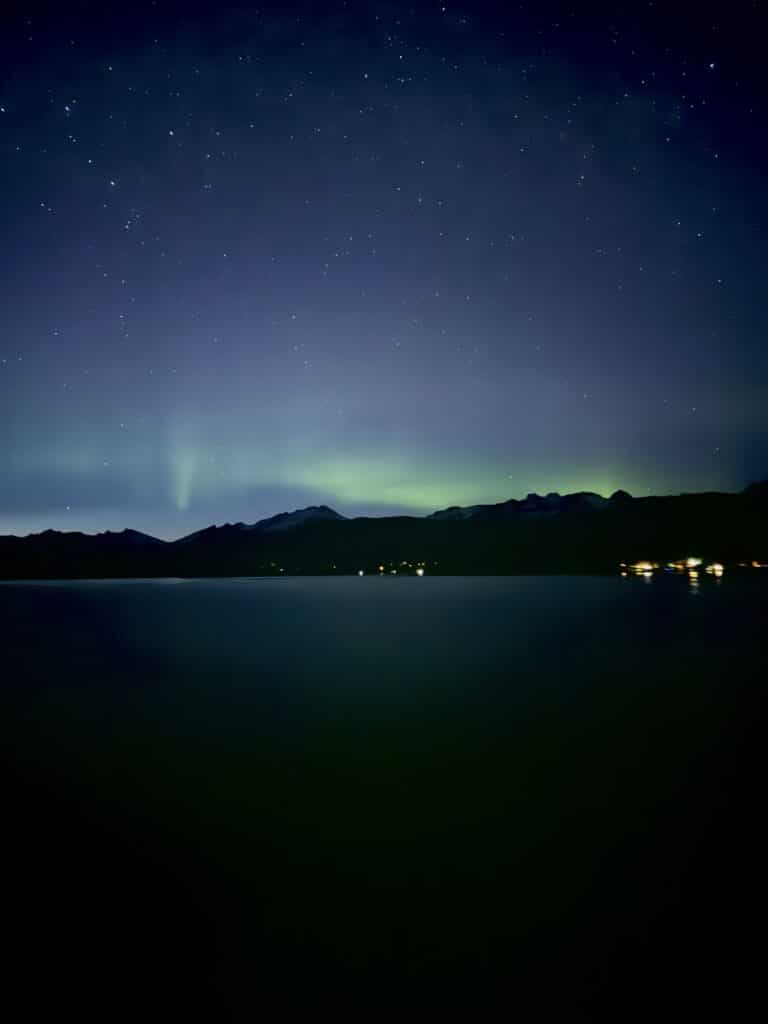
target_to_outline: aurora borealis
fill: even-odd
[[[125,10],[18,6],[4,29],[0,102],[3,192],[3,326],[0,341],[0,533],[134,527],[169,539],[214,522],[254,520],[302,505],[326,502],[344,514],[414,512],[555,490],[648,493],[739,488],[766,475],[768,452],[764,287],[764,84],[751,54],[765,19],[748,4],[735,4],[728,24],[674,15],[661,4],[627,12],[557,5],[337,4],[185,5],[140,2]]]

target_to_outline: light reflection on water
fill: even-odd
[[[642,580],[646,584],[667,585],[686,581],[688,593],[699,593],[702,578],[704,579],[707,587],[714,585],[719,587],[723,582],[724,572],[722,568],[708,573],[703,577],[697,569],[690,569],[683,572],[674,572],[670,570],[658,571],[646,569],[641,571],[635,570],[630,573],[623,568],[619,574],[620,578],[625,579],[633,578]]]

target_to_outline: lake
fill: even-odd
[[[264,1003],[443,1007],[564,1003],[571,1017],[590,1019],[604,1000],[654,1001],[671,992],[688,1007],[744,997],[760,951],[746,937],[763,864],[756,837],[763,803],[760,787],[767,583],[757,571],[689,584],[686,578],[527,577],[321,578],[49,582],[0,584],[4,743],[13,798],[4,809],[9,898],[4,916],[18,956],[13,972],[31,1013],[37,999],[146,1014],[203,1012],[220,1020],[250,1019]]]

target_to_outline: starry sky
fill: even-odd
[[[0,45],[1,302],[0,335],[0,533],[137,528],[169,539],[214,522],[253,520],[321,501],[346,514],[414,513],[553,490],[648,493],[740,488],[768,475],[768,355],[764,277],[768,220],[764,41],[768,24],[758,4],[736,0],[708,15],[683,4],[430,3],[136,3],[13,4]]]

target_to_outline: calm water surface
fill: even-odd
[[[222,1019],[249,1019],[263,998],[431,1006],[549,999],[558,992],[574,1015],[589,1019],[596,1002],[614,992],[699,994],[705,1001],[741,986],[756,962],[745,923],[756,896],[758,774],[768,586],[756,576],[726,577],[691,588],[687,581],[575,577],[485,578],[358,578],[49,582],[0,585],[4,740],[13,792],[5,829],[14,867],[10,921],[20,955],[19,982],[28,994],[42,975],[61,997],[103,1009],[132,1002],[178,1012],[192,1005]]]

